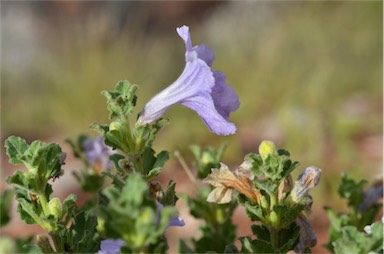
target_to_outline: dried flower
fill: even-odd
[[[306,248],[315,246],[317,243],[317,237],[315,232],[311,225],[304,215],[301,215],[296,219],[296,223],[299,225],[300,229],[300,237],[299,242],[295,247],[294,249],[295,253],[304,253],[304,252]]]
[[[212,169],[212,173],[207,176],[202,182],[207,183],[215,187],[209,195],[207,199],[208,202],[214,202],[220,204],[228,203],[231,201],[233,188],[234,189],[243,194],[252,200],[256,203],[260,203],[260,192],[253,188],[252,184],[252,180],[254,177],[250,170],[250,162],[246,162],[232,172],[225,164],[221,163],[220,169]]]
[[[196,112],[200,116],[211,131],[219,135],[227,135],[235,133],[237,127],[232,123],[228,122],[230,112],[236,111],[239,106],[239,99],[234,89],[225,82],[225,75],[221,72],[212,70],[211,67],[214,56],[212,50],[204,45],[192,46],[189,30],[187,26],[177,28],[178,35],[184,40],[186,47],[185,59],[186,63],[184,70],[180,76],[175,82],[152,98],[145,106],[138,120],[138,124],[145,124],[153,122],[158,119],[173,105],[177,103],[190,108]]]
[[[294,186],[290,194],[291,199],[295,202],[298,202],[307,194],[309,190],[313,188],[319,183],[321,174],[321,169],[311,166],[312,167],[307,167],[303,173],[299,175],[298,180],[296,181]]]

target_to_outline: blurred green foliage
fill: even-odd
[[[204,43],[214,50],[216,57],[213,68],[225,72],[228,81],[238,91],[241,103],[240,109],[230,117],[237,124],[238,134],[230,137],[214,137],[195,113],[182,107],[174,107],[165,115],[171,119],[171,125],[164,129],[156,143],[167,149],[187,149],[192,142],[201,145],[216,145],[223,141],[228,141],[227,161],[239,161],[246,153],[255,151],[261,140],[269,139],[286,148],[305,165],[312,164],[324,169],[323,185],[317,190],[327,196],[336,194],[336,184],[331,180],[342,171],[353,171],[356,175],[371,178],[381,170],[382,138],[382,85],[383,5],[380,1],[358,2],[283,2],[235,1],[216,5],[202,18],[196,14],[203,10],[190,9],[189,15],[180,15],[166,23],[171,18],[166,14],[154,16],[157,10],[151,7],[154,3],[137,3],[128,8],[131,18],[121,21],[121,11],[114,14],[109,7],[75,12],[57,8],[49,12],[39,11],[26,2],[6,2],[2,4],[2,88],[2,138],[15,134],[34,138],[54,138],[58,140],[76,136],[81,133],[93,133],[88,127],[91,122],[107,122],[107,113],[101,91],[111,89],[118,80],[127,79],[139,85],[137,109],[141,109],[152,96],[177,78],[184,66],[184,46],[174,29],[185,23],[190,26],[194,44]],[[156,31],[156,22],[166,24],[166,29]],[[113,5],[122,7],[129,4],[121,2]],[[26,24],[25,28],[20,30],[20,24]],[[142,11],[135,14],[135,7]],[[369,170],[369,175],[362,175]]]

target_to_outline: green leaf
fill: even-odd
[[[13,186],[17,191],[17,193],[21,191],[25,193],[23,194],[27,194],[28,191],[34,189],[34,188],[31,184],[31,182],[34,182],[36,177],[37,176],[30,174],[28,171],[27,173],[23,171],[19,170],[17,170],[13,175],[8,177],[6,181],[9,184]]]
[[[281,253],[286,253],[291,250],[293,250],[298,243],[299,242],[300,232],[300,228],[296,223],[292,223],[290,226],[284,229],[280,230],[279,235],[279,246],[280,246],[278,251]]]
[[[90,130],[91,129],[97,132],[102,136],[104,137],[105,135],[109,130],[109,126],[107,125],[101,125],[94,123],[93,122],[90,126]]]
[[[298,204],[294,206],[280,205],[275,205],[273,208],[273,209],[277,214],[280,219],[282,228],[285,228],[292,224],[298,216],[303,210],[305,206],[300,204]]]
[[[40,193],[45,190],[47,181],[52,178],[56,178],[60,176],[62,172],[61,167],[63,162],[63,158],[64,153],[62,153],[60,146],[56,144],[49,144],[38,141],[33,141],[29,147],[22,138],[11,137],[6,140],[6,147],[11,163],[24,164],[29,172],[25,173],[25,176],[20,175],[20,172],[8,179],[16,188],[19,187],[23,189],[32,190]]]
[[[193,166],[197,168],[198,172],[198,177],[199,179],[203,179],[207,177],[207,175],[211,173],[211,169],[214,168],[218,168],[220,167],[220,163],[222,160],[223,155],[227,146],[225,143],[220,146],[218,150],[215,149],[211,147],[209,147],[202,149],[199,146],[195,145],[190,146],[190,149],[194,155],[196,159],[192,162]]]
[[[12,239],[12,238],[6,236],[2,236],[0,239],[0,253],[16,253],[37,254],[41,254],[43,253],[41,249],[37,245],[33,244],[32,243],[33,237]]]
[[[257,239],[251,240],[251,238],[247,237],[240,237],[239,239],[242,245],[241,252],[244,253],[274,253],[271,243],[263,240]]]
[[[151,147],[155,139],[156,135],[160,129],[169,124],[169,120],[167,119],[160,118],[160,119],[153,123],[149,125],[150,130],[147,137],[146,136],[145,146],[147,147]]]
[[[367,182],[367,181],[363,179],[358,182],[352,179],[349,175],[345,174],[342,176],[342,180],[338,190],[340,196],[347,199],[348,201],[348,206],[355,209],[361,204],[364,198],[364,186]]]
[[[257,205],[254,205],[250,204],[247,200],[244,205],[245,206],[248,217],[253,221],[259,221],[266,222],[266,220],[263,214],[263,210],[261,206]]]
[[[145,193],[147,193],[148,189],[147,183],[144,180],[140,175],[136,174],[131,174],[133,175],[130,175],[126,182],[126,184],[122,190],[121,196],[122,194],[122,199],[123,199],[127,202],[133,206],[138,206],[142,203]]]
[[[176,195],[175,189],[176,185],[176,182],[172,180],[169,181],[171,182],[169,182],[166,190],[162,199],[161,198],[161,203],[164,205],[174,206],[176,203],[178,199],[178,198]]]
[[[242,253],[257,253],[257,249],[253,246],[252,241],[250,237],[240,237],[239,239],[242,245],[241,250]]]
[[[67,144],[69,144],[72,149],[73,154],[75,158],[81,158],[84,151],[84,149],[83,145],[85,141],[89,138],[87,135],[80,135],[77,139],[76,143],[71,140],[72,139],[67,139],[65,140]]]
[[[267,227],[263,225],[259,225],[253,224],[251,227],[253,234],[254,235],[259,239],[267,241],[270,241],[270,233]]]
[[[22,158],[25,152],[28,148],[28,146],[25,140],[19,137],[11,136],[5,140],[5,143],[6,153],[9,158],[10,163],[15,165],[22,164],[23,162]]]
[[[123,167],[120,163],[121,159],[122,160],[126,158],[122,155],[120,154],[114,154],[109,157],[110,159],[113,163],[116,170],[120,172],[127,172],[128,170],[127,168]]]
[[[13,196],[13,192],[10,190],[6,190],[1,194],[0,201],[0,227],[5,226],[10,221],[11,217],[10,215],[12,206]]]
[[[369,236],[370,235],[365,235],[363,232],[359,232],[355,227],[351,226],[347,226],[342,228],[342,237],[333,243],[334,247],[334,250],[336,254],[347,253],[367,253],[371,251],[375,251],[372,248],[375,242],[374,239]]]
[[[83,211],[78,213],[74,219],[72,223],[70,228],[66,234],[67,242],[70,243],[71,251],[69,252],[76,253],[93,253],[97,252],[100,248],[100,238],[96,229],[97,223],[97,217],[92,214],[91,212],[87,211]],[[73,198],[70,199],[73,200]]]
[[[114,91],[102,91],[102,95],[104,95],[107,99],[107,106],[109,113],[109,119],[112,119],[116,117],[120,117],[123,118],[129,115],[131,115],[136,104],[137,97],[136,97],[135,93],[137,89],[137,86],[129,83],[129,81],[125,80],[123,81],[119,81],[116,86]]]
[[[340,231],[341,231],[341,226],[342,226],[340,218],[337,216],[336,215],[333,210],[329,207],[324,207],[324,209],[327,215],[331,225],[335,230]]]
[[[104,175],[95,174],[91,174],[84,172],[79,172],[81,173],[75,172],[72,173],[79,182],[83,191],[89,193],[95,193],[100,190],[100,189],[103,185],[104,181]]]
[[[72,218],[73,214],[72,214],[75,208],[76,208],[76,204],[77,196],[74,194],[70,194],[64,201],[62,207],[62,214],[63,216],[66,215],[65,224],[67,224],[70,220]]]
[[[152,148],[148,147],[147,146],[143,153],[142,158],[143,156],[144,170],[144,175],[145,173],[148,181],[149,181],[159,174],[159,173],[162,169],[164,165],[169,158],[169,152],[167,151],[163,151],[159,153],[155,157],[155,152]]]
[[[29,203],[27,200],[23,199],[18,199],[19,203],[17,211],[20,213],[20,216],[23,221],[28,224],[38,224],[36,223],[40,222],[40,218],[38,214],[37,215],[34,209],[34,205],[33,203]]]

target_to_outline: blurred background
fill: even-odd
[[[339,1],[335,2],[317,1],[300,2],[264,1],[211,1],[175,2],[97,1],[91,2],[63,1],[1,2],[1,141],[11,135],[18,135],[30,142],[36,139],[60,144],[70,154],[69,146],[63,141],[67,138],[75,139],[80,134],[97,135],[89,127],[91,122],[108,123],[106,104],[100,91],[113,89],[117,81],[125,79],[139,85],[137,114],[152,96],[177,79],[184,67],[185,46],[174,29],[184,24],[189,26],[194,45],[203,43],[212,48],[216,56],[212,69],[224,71],[228,82],[238,91],[241,104],[239,110],[229,118],[237,125],[238,134],[228,137],[218,137],[210,132],[195,112],[181,106],[172,107],[165,115],[172,123],[161,131],[155,145],[159,149],[173,151],[179,149],[188,162],[192,159],[189,144],[218,147],[223,141],[229,144],[224,162],[237,167],[248,152],[256,152],[261,140],[272,140],[279,147],[289,150],[293,158],[301,163],[298,175],[306,166],[314,165],[323,169],[321,184],[312,192],[314,199],[312,222],[320,237],[315,251],[326,251],[320,246],[326,241],[327,219],[322,209],[324,205],[338,207],[341,211],[346,205],[336,198],[341,172],[347,172],[356,178],[365,178],[370,181],[382,175],[383,101],[383,3],[379,1]],[[68,171],[53,187],[57,196],[64,196],[81,189],[69,171],[80,168],[69,154],[64,169]],[[178,193],[191,191],[190,184],[176,159],[173,156],[159,179],[166,184],[172,178],[176,178]],[[175,244],[178,237],[198,236],[198,223],[189,217],[184,204],[179,200],[179,209],[187,223],[186,228],[168,230]],[[14,215],[13,221],[2,233],[10,235],[26,235],[38,231],[38,227],[22,225]],[[239,223],[239,236],[250,234],[249,221],[239,208],[234,219]],[[2,174],[1,189],[7,188],[3,180],[16,169],[9,165],[2,149]]]

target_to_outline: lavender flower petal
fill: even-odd
[[[171,218],[169,222],[168,227],[180,226],[184,226],[185,224],[184,220],[182,219],[178,216],[175,216]]]
[[[108,239],[101,241],[100,249],[98,253],[96,254],[120,254],[120,248],[125,244],[124,240],[120,239],[115,240],[113,239]]]
[[[197,112],[211,131],[219,135],[227,135],[232,134],[237,130],[233,123],[228,122],[230,112],[236,111],[239,106],[239,102],[238,97],[234,89],[226,83],[224,73],[217,71],[212,71],[211,66],[214,59],[214,55],[211,49],[204,45],[192,46],[189,30],[188,26],[184,26],[177,28],[178,35],[184,40],[186,47],[186,51],[185,55],[186,63],[185,67],[181,75],[175,82],[152,98],[145,106],[137,123],[144,124],[150,123],[158,119],[167,111],[169,107],[177,103],[188,107]]]
[[[234,88],[233,89],[230,85],[226,83],[226,77],[222,72],[218,71],[214,71],[213,73],[215,80],[215,85],[212,90],[212,99],[213,97],[215,107],[219,114],[226,120],[228,120],[230,112],[236,111],[239,107],[239,99]]]
[[[192,109],[197,112],[202,119],[211,131],[219,135],[227,135],[236,133],[236,128],[234,124],[226,121],[224,117],[216,112],[212,111],[213,103],[212,99],[206,96],[202,95],[200,96],[191,98],[180,103],[181,104]]]

